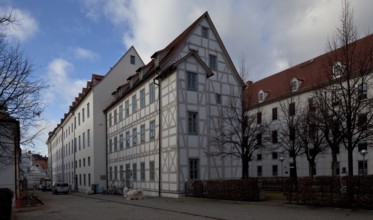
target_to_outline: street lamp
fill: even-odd
[[[362,172],[363,170],[363,175],[365,175],[365,157],[368,153],[369,152],[365,149],[362,149],[360,152],[361,156],[362,154],[363,160],[363,169]]]
[[[285,158],[284,158],[282,155],[279,159],[281,163],[281,175],[283,178],[283,162]]]

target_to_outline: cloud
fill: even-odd
[[[7,26],[5,31],[9,37],[12,37],[22,42],[23,42],[32,37],[33,37],[38,30],[38,23],[35,18],[34,18],[26,11],[17,8],[5,7],[0,7],[0,13],[1,15],[10,13],[14,16],[15,20],[15,22],[10,24]]]
[[[99,58],[99,55],[92,51],[84,48],[78,47],[73,49],[74,51],[75,56],[79,59],[83,59],[91,61],[97,60],[95,59]]]
[[[72,69],[73,71],[73,66],[67,59],[58,58],[51,61],[48,66],[47,75],[48,81],[50,84],[48,90],[51,90],[46,93],[45,98],[46,102],[50,105],[56,104],[64,107],[71,104],[77,94],[79,94],[87,81],[79,79],[75,79],[69,74]]]
[[[326,52],[326,44],[328,37],[332,37],[338,23],[341,10],[341,0],[333,0],[296,1],[290,0],[275,1],[269,0],[255,0],[219,1],[207,0],[203,1],[195,0],[184,1],[180,0],[142,0],[132,1],[122,0],[112,1],[84,0],[84,6],[87,16],[93,12],[108,21],[123,33],[123,43],[125,47],[134,46],[140,54],[145,62],[149,61],[150,57],[154,52],[163,48],[204,12],[208,11],[237,69],[239,69],[240,61],[243,54],[247,59],[246,63],[250,79],[255,81],[284,69],[322,54]],[[363,32],[373,27],[369,26],[373,18],[373,14],[369,9],[373,7],[372,2],[368,0],[350,1],[354,9],[356,23]]]

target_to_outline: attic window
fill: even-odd
[[[333,65],[332,70],[333,74],[333,78],[336,79],[340,77],[341,76],[343,71],[345,67],[339,62],[337,62]]]
[[[293,79],[291,82],[291,91],[294,92],[298,90],[299,86],[298,84],[299,84],[297,79]]]
[[[131,55],[130,58],[130,63],[134,65],[136,64],[136,61],[135,56]]]
[[[261,103],[264,101],[265,97],[265,91],[264,93],[261,89],[261,91],[259,91],[258,96],[258,102]]]
[[[201,34],[203,38],[209,38],[209,28],[205,27],[202,27],[201,30]]]

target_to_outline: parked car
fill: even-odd
[[[58,194],[61,193],[68,194],[69,192],[69,187],[68,183],[61,182],[57,182],[53,185],[52,189],[52,193],[54,194]]]

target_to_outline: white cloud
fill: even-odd
[[[6,27],[6,32],[9,37],[12,37],[20,41],[25,41],[30,38],[33,37],[38,30],[38,23],[35,18],[33,18],[31,14],[30,14],[26,11],[17,8],[5,7],[0,7],[0,14],[6,14],[10,13],[14,16],[15,20],[15,22],[10,24]]]
[[[78,47],[76,48],[74,48],[74,52],[75,56],[79,59],[85,59],[91,61],[92,61],[96,60],[99,56],[99,55],[92,51],[84,48]]]
[[[50,105],[54,104],[58,101],[58,105],[69,106],[76,96],[82,89],[85,86],[86,82],[85,80],[75,79],[71,76],[69,76],[69,72],[73,69],[73,65],[68,61],[62,58],[58,58],[51,61],[48,66],[47,75],[49,86],[48,90],[51,90],[46,93],[45,101]]]
[[[251,80],[257,80],[324,53],[327,38],[333,35],[335,28],[338,24],[341,10],[341,0],[324,0],[304,1],[284,0],[280,1],[266,0],[258,0],[218,1],[208,0],[204,1],[194,0],[185,1],[179,0],[139,0],[135,1],[121,0],[112,1],[84,0],[86,13],[89,14],[93,11],[106,19],[123,32],[123,43],[127,47],[134,45],[144,60],[149,61],[151,55],[156,51],[164,47],[205,11],[208,11],[226,47],[238,69],[242,53],[248,59],[246,63],[249,70]],[[366,0],[351,1],[355,14],[356,22],[363,34],[370,28],[373,15],[370,10],[373,6],[373,2]]]

